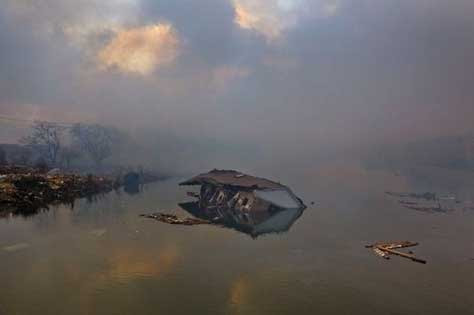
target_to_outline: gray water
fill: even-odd
[[[464,181],[450,181],[449,188],[423,177],[414,178],[379,170],[368,171],[356,165],[342,164],[312,170],[298,169],[261,174],[289,185],[309,206],[288,232],[261,236],[256,239],[234,230],[213,226],[174,226],[139,217],[139,214],[161,210],[187,216],[176,204],[187,199],[185,190],[177,186],[179,178],[148,185],[136,196],[114,191],[93,202],[78,200],[74,209],[62,205],[28,218],[14,217],[0,220],[0,314],[320,314],[474,314],[474,211],[460,210],[449,213],[423,213],[401,207],[395,199],[385,196],[384,191],[422,191],[430,188],[457,193],[469,202],[471,187]],[[425,266],[396,256],[386,262],[363,246],[378,240],[408,240],[420,242],[419,246],[413,249],[416,255],[429,261]]]

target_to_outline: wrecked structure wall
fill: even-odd
[[[199,202],[199,207],[208,213],[205,214],[225,219],[231,219],[237,223],[246,224],[257,224],[268,217],[269,213],[278,211],[277,207],[266,201],[256,197],[253,190],[247,190],[237,189],[234,187],[215,186],[210,184],[205,184],[201,186]]]

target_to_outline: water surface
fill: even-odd
[[[62,205],[28,218],[16,217],[0,220],[0,314],[474,314],[474,264],[474,211],[457,211],[447,214],[429,214],[408,210],[386,196],[383,191],[422,191],[427,188],[457,192],[466,200],[472,197],[466,185],[437,186],[421,178],[412,178],[383,171],[368,171],[352,165],[335,165],[311,171],[297,169],[265,174],[286,184],[307,203],[308,208],[287,233],[264,235],[254,239],[235,230],[206,225],[194,226],[174,226],[139,217],[139,214],[163,210],[183,216],[188,214],[178,208],[177,203],[187,200],[185,189],[176,186],[180,179],[173,179],[149,185],[139,194],[110,193],[91,203],[85,200],[76,201],[74,209]],[[406,240],[421,242],[413,251],[420,257],[429,261],[424,265],[395,257],[385,262],[363,246],[377,240]]]

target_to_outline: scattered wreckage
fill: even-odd
[[[206,220],[194,218],[185,218],[181,219],[176,216],[176,215],[157,212],[158,213],[147,214],[143,214],[139,216],[154,219],[158,221],[170,224],[181,225],[194,225],[207,224],[211,224],[211,222]]]
[[[391,197],[398,199],[398,203],[405,208],[421,212],[430,213],[448,213],[456,211],[463,211],[474,210],[473,202],[459,200],[455,195],[449,194],[439,194],[431,192],[419,193],[403,193],[386,191],[385,194]]]
[[[199,175],[178,184],[182,186],[200,186],[200,193],[188,192],[187,195],[198,200],[193,202],[179,203],[180,207],[195,217],[205,222],[235,229],[255,237],[263,234],[287,231],[302,214],[306,207],[304,203],[287,187],[279,183],[262,178],[252,176],[233,170],[215,170]],[[169,217],[159,214],[155,219],[166,223],[179,224],[188,224],[186,223],[175,223],[177,218],[171,217],[171,223]],[[198,224],[203,224],[200,220]]]
[[[418,243],[407,241],[390,241],[388,242],[377,242],[373,244],[368,245],[364,246],[373,250],[375,254],[385,259],[390,259],[390,255],[395,255],[403,257],[419,263],[426,264],[426,260],[421,259],[414,256],[412,252],[406,253],[396,250],[397,249],[410,247],[417,246]]]

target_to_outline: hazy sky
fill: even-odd
[[[304,151],[332,145],[365,143],[473,131],[474,116],[474,0],[142,0],[3,0],[0,9],[0,114],[25,118],[73,121],[95,121],[120,125],[131,129],[150,127],[174,132],[183,136],[200,136],[222,140],[231,139],[252,143],[264,143],[266,147]]]

